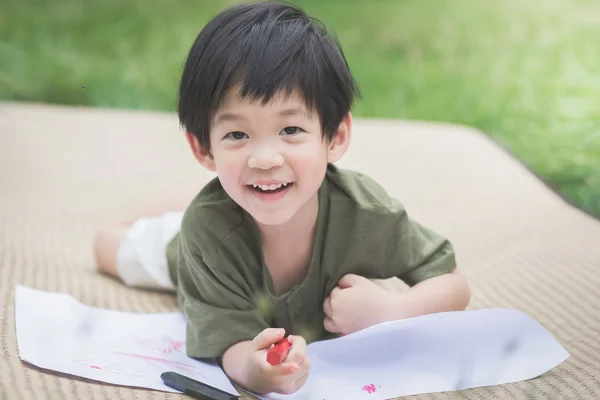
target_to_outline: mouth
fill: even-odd
[[[266,185],[258,184],[247,185],[250,189],[260,193],[264,193],[266,194],[273,193],[277,193],[285,190],[289,188],[295,184],[292,181],[287,183],[282,183]]]

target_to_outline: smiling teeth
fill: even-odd
[[[267,185],[263,185],[253,184],[254,188],[259,188],[264,191],[271,190],[275,190],[283,186],[285,187],[289,184],[287,183],[281,183],[279,184]]]

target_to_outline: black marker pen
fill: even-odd
[[[174,372],[170,371],[161,374],[161,378],[166,385],[176,390],[178,390],[196,399],[205,400],[238,400],[239,396],[234,395],[211,386],[184,376]]]

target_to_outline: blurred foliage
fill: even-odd
[[[593,214],[600,216],[600,2],[577,0],[504,1],[448,0],[297,0],[310,14],[326,23],[338,36],[363,93],[363,98],[354,111],[355,116],[430,120],[464,124],[480,129],[512,153],[569,199]],[[0,99],[109,107],[174,110],[179,77],[186,53],[196,35],[206,22],[222,9],[239,1],[211,0],[114,0],[94,1],[72,0],[5,0],[0,8]]]

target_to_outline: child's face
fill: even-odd
[[[212,157],[209,162],[209,168],[216,172],[225,191],[261,225],[279,225],[288,221],[301,210],[313,208],[317,200],[317,193],[326,172],[327,163],[337,161],[345,149],[344,137],[349,135],[350,115],[345,121],[348,125],[347,134],[345,129],[341,139],[337,139],[330,143],[323,137],[318,115],[309,111],[297,94],[288,97],[278,96],[266,105],[239,98],[237,92],[231,91],[225,98],[222,106],[215,115],[210,137]]]

